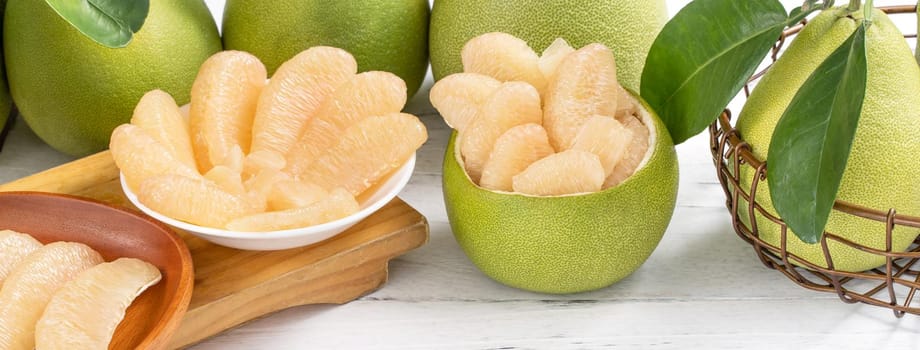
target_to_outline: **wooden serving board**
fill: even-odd
[[[389,260],[426,243],[428,238],[428,223],[422,215],[404,202],[397,198],[377,212],[347,231],[331,239],[303,248],[272,252],[244,251],[218,246],[184,232],[178,232],[188,246],[195,264],[195,287],[189,308],[169,348],[183,348],[253,319],[290,307],[311,304],[343,304],[379,288],[387,279],[387,268]],[[0,191],[37,191],[68,194],[90,198],[136,210],[123,195],[118,179],[118,170],[108,152],[103,152],[0,186]]]

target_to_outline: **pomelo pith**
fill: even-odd
[[[422,83],[428,65],[428,31],[429,9],[427,0],[390,0],[386,1],[364,0],[335,1],[295,0],[265,1],[261,0],[227,0],[222,26],[224,46],[228,49],[247,51],[259,57],[268,69],[270,76],[284,62],[305,49],[316,46],[330,46],[344,49],[354,55],[360,72],[375,70],[392,72],[406,81],[409,96],[414,95]]]
[[[876,10],[874,22],[867,32],[868,75],[866,95],[853,146],[837,198],[855,204],[885,211],[891,207],[906,215],[920,215],[920,192],[916,185],[916,177],[920,170],[920,139],[915,134],[920,128],[920,71],[903,36],[886,15]],[[766,160],[774,128],[798,89],[821,62],[854,32],[860,21],[861,11],[853,14],[856,19],[845,16],[844,9],[838,8],[823,12],[807,25],[754,90],[739,117],[737,127],[743,139],[750,144],[755,155]],[[834,211],[831,215],[826,230],[861,244],[885,250],[885,224]],[[862,252],[831,240],[829,246],[835,270],[862,271],[885,264],[885,257]],[[790,232],[787,250],[819,266],[827,266],[821,244],[805,244]],[[759,215],[756,220],[761,238],[777,247],[780,243],[780,227]],[[904,251],[919,233],[916,229],[900,227],[894,231],[893,246],[894,251]],[[756,201],[776,216],[766,182],[760,182]],[[754,170],[748,166],[741,166],[742,186],[750,186]],[[748,224],[747,202],[742,198],[740,216]]]
[[[443,187],[448,216],[456,239],[467,255],[481,271],[497,281],[513,287],[539,292],[556,294],[582,292],[605,287],[631,274],[647,259],[657,245],[669,224],[676,200],[678,175],[676,155],[669,135],[660,120],[644,105],[637,114],[649,128],[652,136],[644,165],[626,181],[613,188],[589,194],[543,197],[488,190],[474,184],[462,166],[455,142],[456,135],[452,137],[445,155]]]
[[[151,1],[149,13],[142,28],[125,48],[113,49],[107,48],[86,37],[62,18],[44,1],[10,0],[6,9],[4,28],[4,47],[7,71],[12,95],[24,119],[40,138],[56,149],[74,156],[85,155],[105,149],[114,128],[130,119],[136,103],[149,90],[160,89],[170,93],[181,106],[189,101],[189,90],[201,63],[221,47],[216,25],[205,3],[200,0],[171,0]]]
[[[620,83],[630,89],[638,91],[641,74],[649,48],[667,19],[665,0],[564,0],[530,1],[517,0],[503,1],[475,0],[439,0],[434,3],[431,16],[430,45],[432,70],[436,80],[463,71],[460,54],[463,47],[470,39],[488,32],[505,32],[522,39],[539,53],[549,46],[554,40],[561,37],[574,47],[581,47],[593,43],[602,43],[611,48],[615,54],[620,72]]]

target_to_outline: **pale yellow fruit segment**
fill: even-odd
[[[191,178],[178,175],[161,175],[149,179],[143,182],[137,194],[139,201],[151,209],[168,217],[194,224],[208,227],[221,228],[232,219],[252,212],[253,210],[246,201],[239,197],[222,190],[219,186],[203,178]]]
[[[570,148],[575,137],[585,120],[593,115],[616,116],[618,95],[620,87],[617,80],[615,59],[612,52],[603,44],[590,44],[566,56],[549,84],[546,95],[543,125],[549,133],[551,144],[558,150],[565,150]]]
[[[285,168],[286,164],[286,160],[283,154],[270,150],[261,150],[259,151],[255,151],[246,156],[243,162],[243,178],[248,179],[264,170],[281,170]]]
[[[593,116],[586,120],[576,137],[573,145],[571,149],[578,150],[587,151],[598,155],[604,168],[605,177],[610,175],[626,154],[633,138],[632,131],[628,129],[622,124],[614,118],[606,116]]]
[[[247,192],[245,198],[251,207],[258,211],[265,211],[268,207],[268,203],[269,197],[276,183],[283,181],[293,180],[290,175],[282,171],[270,169],[266,169],[261,171],[256,175],[247,180],[244,184]]]
[[[404,164],[427,139],[427,130],[418,118],[409,114],[394,113],[385,115],[366,118],[336,137],[340,140],[335,145],[325,151],[307,170],[300,174],[299,179],[311,182],[324,188],[345,188],[354,196],[358,196],[379,180]]]
[[[330,193],[328,197],[305,207],[279,211],[256,214],[231,221],[227,226],[229,230],[251,232],[261,232],[306,227],[329,222],[351,215],[359,210],[359,205],[349,191],[342,188],[337,188]]]
[[[449,126],[458,131],[463,132],[469,123],[475,116],[486,99],[501,86],[501,82],[488,76],[474,73],[457,73],[446,77],[435,83],[430,90],[429,96],[432,106],[436,108]]]
[[[627,90],[621,86],[620,86],[618,90],[617,101],[617,107],[615,115],[616,119],[622,119],[627,117],[636,115],[638,111],[637,105],[635,103]]]
[[[544,128],[537,124],[523,124],[510,129],[497,139],[488,160],[485,164],[479,185],[488,189],[509,192],[513,190],[512,178],[523,171],[533,163],[554,153],[553,149],[549,143],[547,134]]]
[[[557,38],[552,44],[545,49],[540,58],[538,63],[541,71],[547,81],[551,81],[554,77],[558,67],[567,56],[576,51],[562,38]]]
[[[178,160],[169,150],[139,127],[131,124],[124,124],[117,127],[111,135],[110,148],[114,161],[126,179],[127,183],[132,189],[137,190],[142,182],[151,177],[167,174],[176,174],[189,177],[201,177],[197,171]]]
[[[16,266],[32,252],[42,247],[42,244],[29,235],[9,230],[0,230],[0,287],[2,287],[5,279]]]
[[[504,82],[513,81],[521,81],[526,82],[533,86],[539,91],[543,91],[547,84],[539,65],[539,57],[525,41],[506,33],[493,32],[480,35],[468,41],[464,46],[461,52],[461,56],[464,72],[483,74]]]
[[[645,157],[650,145],[650,137],[649,128],[634,116],[623,118],[620,122],[630,131],[633,137],[623,158],[617,165],[612,173],[606,179],[604,185],[605,189],[618,185],[633,175],[638,168]]]
[[[239,51],[223,51],[212,56],[204,62],[193,84],[191,92],[190,121],[191,138],[199,170],[203,174],[216,165],[224,165],[233,147],[238,145],[244,154],[250,150],[252,125],[258,99],[267,79],[265,66],[253,55]]]
[[[286,171],[294,175],[302,173],[328,149],[336,144],[345,130],[368,117],[400,112],[407,101],[406,86],[404,81],[392,73],[372,71],[359,74],[350,81],[339,87],[321,106],[315,116],[308,121],[298,141],[287,155],[287,166]]]
[[[274,185],[268,197],[267,204],[269,211],[279,211],[297,208],[304,207],[317,202],[327,197],[330,193],[318,185],[309,183],[291,180],[282,180],[274,184]]]
[[[227,166],[219,165],[214,167],[204,175],[205,179],[209,180],[215,184],[221,189],[231,194],[239,196],[246,193],[246,189],[244,188],[240,173]]]
[[[515,192],[539,196],[554,196],[572,194],[598,192],[604,183],[604,169],[598,156],[589,152],[578,150],[569,150],[548,156],[532,164],[523,172],[513,178],[513,188]]]
[[[353,77],[357,72],[357,64],[353,56],[346,51],[336,48],[320,46],[308,49],[298,54],[281,65],[260,95],[252,127],[253,138],[251,152],[272,151],[283,155],[288,152],[300,136],[307,121],[315,115],[320,106],[335,89]]]
[[[20,262],[7,278],[0,292],[0,349],[9,350],[31,350],[35,348],[35,326],[53,295],[68,282],[85,270],[103,262],[102,256],[87,246],[79,243],[57,242],[46,245],[35,251]]]
[[[485,165],[497,139],[508,130],[515,126],[529,123],[540,124],[543,115],[541,107],[539,94],[533,86],[522,82],[507,82],[491,95],[481,108],[478,114],[469,124],[467,129],[461,135],[459,142],[466,169],[473,181],[478,183]]]
[[[147,289],[161,280],[161,272],[154,266],[141,260],[130,258],[121,258],[112,262],[99,264],[80,273],[72,280],[64,285],[51,299],[35,327],[36,348],[44,350],[108,349],[116,328],[125,316],[125,312],[135,299]]]
[[[188,120],[180,113],[179,108],[172,96],[161,90],[152,90],[144,95],[138,103],[133,113],[130,123],[139,127],[168,150],[177,159],[190,168],[197,169],[190,139]]]

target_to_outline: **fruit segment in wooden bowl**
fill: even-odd
[[[608,286],[635,271],[654,250],[668,225],[676,202],[678,168],[672,141],[662,122],[637,95],[623,88],[618,82],[615,55],[602,43],[573,48],[560,37],[539,56],[524,41],[506,33],[486,33],[469,41],[462,50],[463,72],[444,77],[431,88],[430,100],[455,132],[449,144],[444,163],[444,190],[448,216],[456,238],[470,259],[488,276],[513,287],[548,293],[568,293],[583,292]]]
[[[400,112],[406,104],[406,84],[394,74],[377,71],[358,73],[355,59],[345,50],[329,47],[313,47],[288,60],[268,81],[265,68],[257,58],[242,51],[226,51],[213,55],[202,66],[191,90],[191,102],[185,113],[167,93],[152,90],[140,100],[130,123],[119,126],[112,134],[110,148],[121,173],[123,188],[128,199],[141,210],[163,222],[218,244],[239,249],[274,250],[294,248],[316,243],[346,230],[391,201],[408,182],[414,168],[416,150],[427,140],[427,131],[417,117]]]
[[[9,192],[0,194],[0,290],[0,349],[124,349],[129,348],[164,349],[178,326],[190,302],[193,282],[192,261],[186,244],[166,226],[149,218],[100,203],[74,197],[34,192]]]

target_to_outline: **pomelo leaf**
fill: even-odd
[[[102,45],[112,48],[124,47],[131,41],[133,34],[140,30],[147,16],[149,9],[149,0],[45,0],[58,14],[83,34]]]
[[[805,243],[816,243],[823,233],[836,198],[854,139],[866,91],[867,77],[867,58],[865,38],[868,21],[863,21],[862,25],[812,73],[796,94],[776,126],[769,149],[767,168],[770,193],[775,208],[791,230]]]
[[[782,4],[776,0],[750,1],[726,0],[696,0],[684,7],[672,20],[667,23],[651,47],[642,76],[640,94],[658,114],[667,126],[675,143],[680,143],[703,130],[711,124],[745,84],[786,27],[788,16]]]

